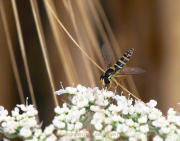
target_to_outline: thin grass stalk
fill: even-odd
[[[25,49],[24,43],[23,39],[22,32],[19,19],[18,15],[17,8],[15,1],[16,0],[11,0],[14,14],[16,26],[17,28],[18,37],[20,45],[21,53],[22,53],[23,61],[25,67],[25,71],[27,79],[30,92],[30,95],[34,106],[37,110],[37,107],[34,94],[33,88],[30,76],[29,69],[28,65],[27,60]],[[39,118],[37,115],[38,121],[39,123]]]
[[[93,47],[94,51],[96,54],[96,56],[100,56],[99,59],[102,64],[104,63],[101,53],[101,49],[100,51],[99,46],[100,46],[98,42],[99,42],[96,36],[97,34],[96,35],[96,30],[93,25],[90,15],[88,13],[89,11],[87,10],[87,6],[84,1],[76,1],[77,3],[78,9],[80,14],[82,18],[83,24],[84,22],[83,26],[86,28],[84,28],[88,39],[89,39],[91,44],[92,44],[91,46]]]
[[[54,95],[55,89],[54,81],[53,78],[51,69],[49,61],[49,59],[47,51],[47,46],[45,40],[44,34],[42,29],[42,25],[40,20],[39,9],[38,11],[37,1],[35,0],[30,0],[30,3],[31,5],[34,18],[37,31],[40,42],[42,52],[46,67],[46,68],[50,82],[51,85],[53,98],[54,98],[55,106],[58,106],[58,103],[56,95]]]
[[[69,84],[76,83],[76,85],[79,81],[76,73],[72,74],[71,72],[75,72],[75,67],[72,60],[68,47],[66,40],[64,36],[64,34],[61,28],[60,30],[56,20],[54,18],[52,14],[52,13],[48,7],[49,6],[48,3],[47,4],[45,0],[45,5],[48,16],[52,29],[55,40],[55,44],[56,43],[59,54],[59,56],[60,56],[63,63],[63,66],[65,70],[67,79]],[[52,1],[49,1],[49,2],[55,11],[54,5]],[[69,67],[70,66],[72,67]]]
[[[5,33],[7,41],[9,51],[10,57],[12,64],[13,71],[17,85],[18,90],[20,98],[22,104],[25,104],[25,99],[23,91],[22,86],[20,79],[20,78],[17,66],[16,61],[14,54],[12,42],[10,36],[10,34],[8,26],[5,12],[3,2],[4,1],[0,0],[0,9],[2,17],[3,24],[5,31]]]
[[[74,26],[75,32],[77,36],[78,41],[80,45],[84,50],[85,48],[85,43],[81,37],[81,35],[79,31],[78,26],[76,22],[75,16],[73,10],[72,5],[70,0],[68,0],[69,6],[69,14],[70,14],[73,26]],[[88,80],[90,81],[90,85],[93,87],[94,87],[96,86],[94,77],[90,63],[87,57],[83,54],[82,55],[83,59],[85,68],[87,73]]]
[[[100,48],[100,46],[96,32],[96,30],[94,24],[91,19],[93,19],[92,18],[89,13],[89,8],[86,2],[84,1],[75,1],[78,7],[77,6],[76,12],[77,10],[80,16],[78,16],[80,21],[83,21],[81,22],[80,23],[79,30],[85,34],[83,35],[81,35],[81,38],[86,39],[86,53],[88,50],[88,52],[91,57],[95,61],[97,57],[99,57],[98,60],[99,61],[104,64]],[[100,78],[98,77],[102,74],[98,71],[100,70],[96,67],[93,67],[93,75],[95,79]],[[84,36],[85,35],[86,38],[83,38]]]
[[[62,28],[70,38],[75,44],[86,56],[87,57],[89,58],[87,59],[89,59],[93,62],[95,66],[99,68],[102,72],[105,72],[100,66],[91,59],[91,57],[89,57],[88,55],[79,45],[70,34],[66,29],[58,18],[53,10],[47,1],[47,0],[44,1],[47,3],[47,4],[50,10],[55,18]]]

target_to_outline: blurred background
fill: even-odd
[[[57,104],[61,106],[63,102],[62,99],[69,101],[63,96],[55,97],[53,93],[61,88],[60,80],[64,87],[80,84],[89,87],[101,87],[99,81],[100,75],[104,73],[84,55],[64,31],[53,14],[52,10],[57,17],[80,46],[92,59],[96,63],[102,68],[106,70],[101,52],[101,47],[104,43],[111,47],[113,54],[112,66],[129,48],[134,48],[134,54],[126,66],[138,67],[147,71],[142,75],[128,76],[122,81],[122,85],[146,103],[152,99],[156,100],[158,103],[157,107],[166,115],[168,109],[171,107],[180,111],[180,107],[176,104],[180,102],[180,67],[179,63],[180,59],[180,1],[176,0],[167,1],[161,0],[148,1],[140,0],[139,1],[109,0],[47,0],[46,2],[42,0],[32,0],[28,1],[18,0],[0,0],[0,13],[1,11],[0,22],[0,106],[2,105],[10,112],[17,104],[24,103],[26,97],[29,97],[29,104],[36,104],[39,114],[40,121],[43,121],[43,127],[50,124],[54,116],[54,108]],[[122,88],[118,87],[116,94],[120,94]],[[114,91],[114,84],[110,90]],[[124,95],[128,95],[124,90]]]

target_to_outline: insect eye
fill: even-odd
[[[102,79],[104,79],[104,75],[101,75],[100,77],[100,81]]]
[[[110,82],[108,78],[106,77],[104,77],[105,84],[109,84]]]

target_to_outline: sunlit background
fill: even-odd
[[[176,105],[180,100],[180,67],[179,63],[180,59],[180,1],[176,0],[166,1],[162,0],[152,1],[148,1],[102,0],[47,0],[46,2],[42,0],[32,0],[28,1],[18,0],[0,0],[0,97],[0,105],[2,105],[10,112],[18,104],[25,102],[25,98],[29,97],[29,103],[36,104],[39,114],[40,121],[43,121],[43,127],[50,124],[54,116],[54,108],[57,104],[62,106],[63,100],[69,101],[63,96],[57,96],[57,102],[53,92],[61,88],[60,80],[64,87],[80,84],[89,87],[93,87],[97,86],[101,88],[99,81],[100,75],[104,73],[92,62],[88,58],[76,45],[63,29],[58,20],[62,23],[69,33],[84,51],[97,65],[106,70],[101,52],[101,47],[104,43],[111,47],[113,54],[112,66],[129,48],[134,48],[134,54],[126,66],[137,67],[147,70],[145,74],[132,76],[128,76],[122,81],[122,85],[135,95],[145,102],[147,102],[151,99],[155,99],[158,103],[157,107],[166,115],[167,110],[171,107],[180,111],[180,106]],[[118,87],[116,94],[120,94],[122,88]],[[115,84],[110,89],[114,91]],[[124,95],[128,95],[124,90]]]

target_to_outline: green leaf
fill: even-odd
[[[17,134],[13,134],[5,133],[4,134],[7,138],[12,139],[17,137]]]

